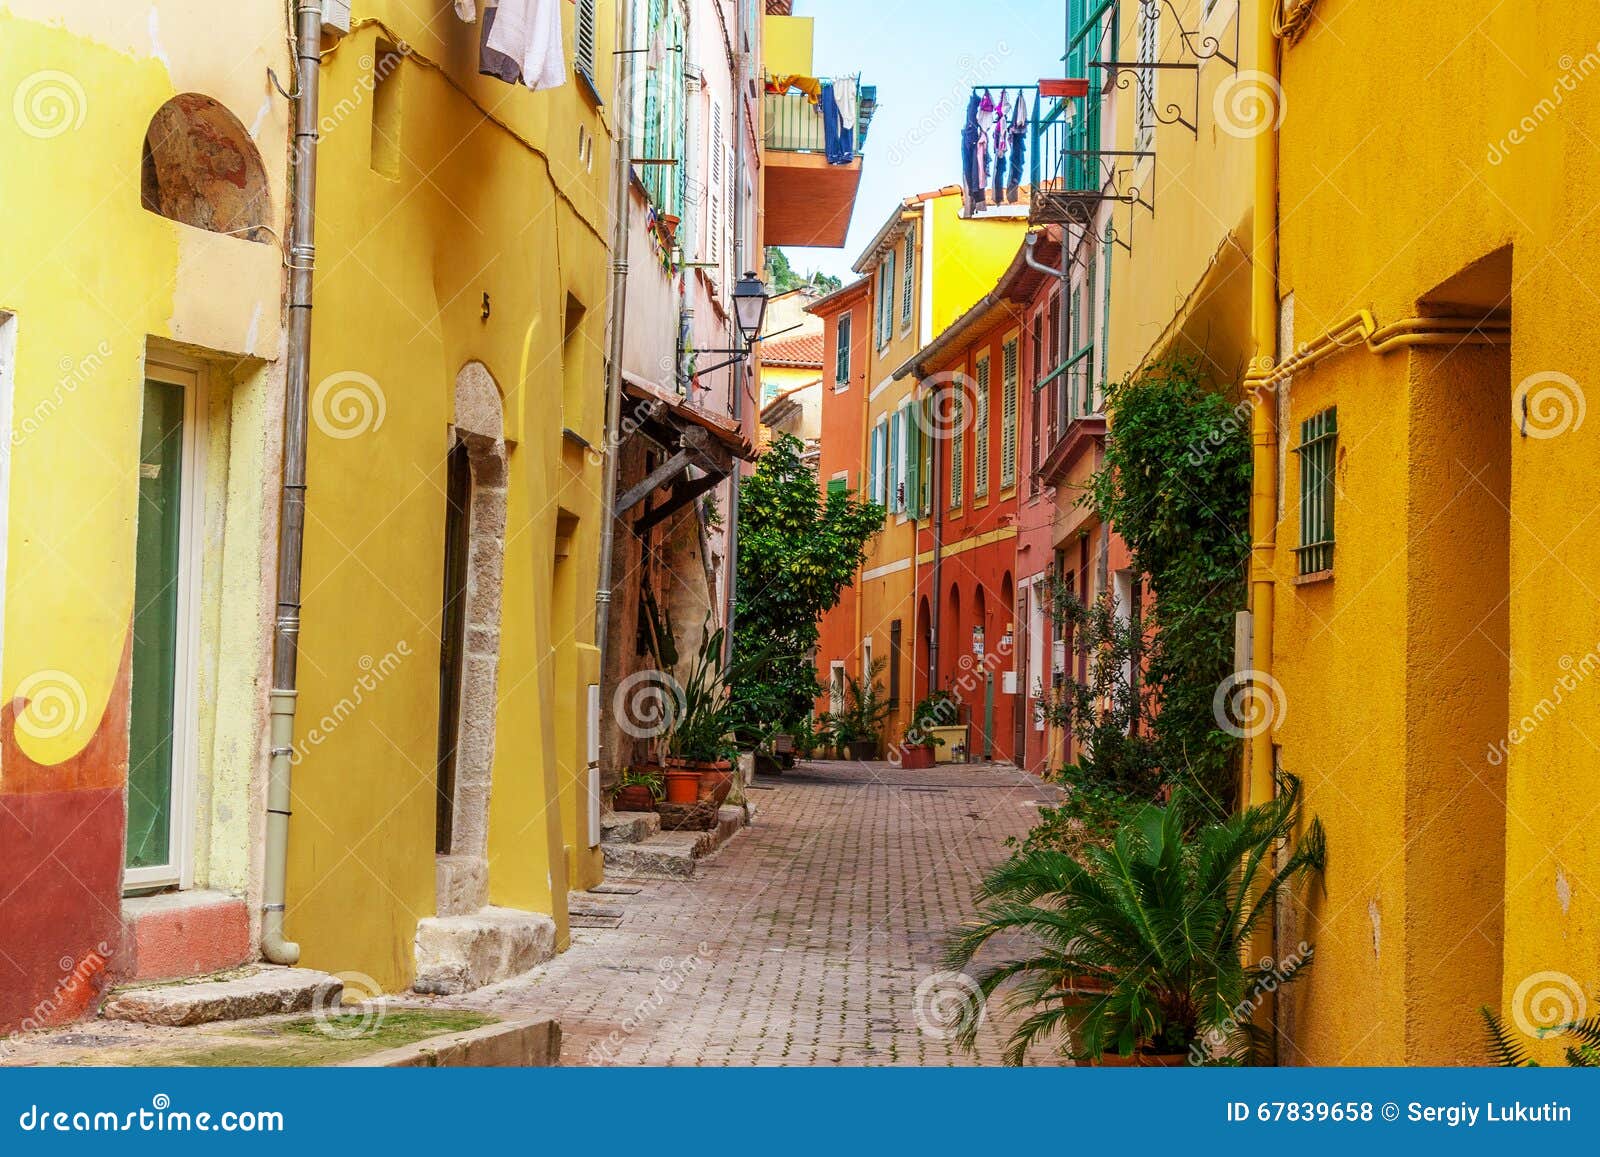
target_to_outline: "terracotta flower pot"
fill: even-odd
[[[935,762],[935,748],[931,745],[917,745],[908,747],[902,749],[900,758],[902,769],[912,770],[931,769]]]
[[[1190,1061],[1187,1054],[1164,1054],[1137,1052],[1128,1058],[1115,1053],[1102,1053],[1097,1064],[1104,1067],[1186,1067]]]
[[[848,758],[858,761],[869,761],[877,758],[878,744],[876,740],[858,740],[847,743]]]
[[[613,797],[613,809],[617,811],[640,812],[653,811],[655,801],[651,789],[645,785],[635,784],[618,788]]]
[[[711,766],[702,767],[697,773],[698,779],[697,786],[699,802],[713,802],[719,807],[725,802],[731,792],[733,781],[733,772],[725,763],[722,768]]]
[[[665,783],[666,801],[675,804],[693,804],[699,801],[699,773],[687,768],[669,766],[665,772]]]

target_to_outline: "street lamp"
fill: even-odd
[[[747,345],[753,345],[760,337],[769,300],[766,289],[754,271],[745,273],[736,284],[733,293],[733,304],[738,328],[743,339]]]

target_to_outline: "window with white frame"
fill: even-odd
[[[873,427],[869,441],[869,493],[873,502],[881,505],[885,505],[885,478],[887,435],[886,422],[881,418]]]
[[[880,264],[878,272],[878,289],[877,344],[880,349],[888,344],[893,335],[895,273],[896,269],[896,251],[890,248]]]

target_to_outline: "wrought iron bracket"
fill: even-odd
[[[1092,61],[1089,66],[1100,68],[1110,74],[1106,87],[1127,90],[1132,82],[1144,83],[1143,74],[1148,74],[1153,78],[1156,72],[1190,73],[1194,83],[1194,119],[1185,116],[1183,106],[1170,100],[1163,108],[1156,105],[1154,90],[1150,94],[1153,114],[1158,122],[1164,124],[1179,124],[1189,130],[1198,141],[1198,122],[1200,104],[1199,63],[1162,61],[1125,63],[1112,61]]]
[[[1165,6],[1170,13],[1184,47],[1198,63],[1217,58],[1237,71],[1240,54],[1240,5],[1236,2],[1233,23],[1233,34],[1232,55],[1223,52],[1220,37],[1202,34],[1199,28],[1191,30],[1184,27],[1181,15],[1172,0],[1139,0],[1145,19],[1158,19],[1161,7]]]

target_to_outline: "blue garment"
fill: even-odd
[[[834,165],[851,164],[854,159],[853,130],[848,129],[836,99],[832,82],[826,82],[822,85],[820,107],[824,130],[826,159],[829,163]]]
[[[1005,198],[1008,203],[1015,203],[1018,198],[1025,160],[1027,134],[1024,128],[1013,131],[1009,145],[1010,176]]]
[[[981,97],[974,91],[969,102],[966,119],[962,133],[962,168],[963,182],[968,198],[968,212],[983,206],[986,195],[980,148],[982,133],[978,120]]]

